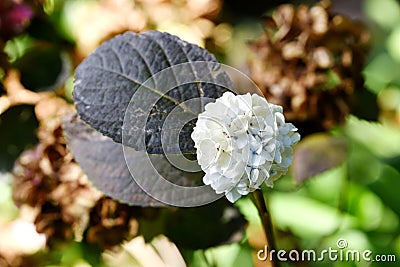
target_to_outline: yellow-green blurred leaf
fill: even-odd
[[[191,267],[207,267],[211,266],[216,267],[234,267],[249,266],[253,266],[252,262],[251,251],[249,247],[237,243],[233,243],[235,244],[224,245],[208,249],[204,251],[201,250],[195,251],[194,255],[193,260],[190,264]]]
[[[275,222],[275,224],[279,229],[289,230],[299,237],[310,238],[318,238],[325,235],[328,235],[340,228],[344,228],[352,226],[356,223],[353,217],[346,214],[339,213],[337,209],[328,205],[308,197],[293,193],[276,193],[271,195],[269,200],[271,212]]]
[[[352,139],[360,143],[370,150],[374,154],[381,157],[388,158],[395,157],[400,155],[400,129],[386,125],[374,122],[370,122],[363,120],[361,120],[353,116],[349,116],[345,129],[347,135]]]
[[[395,0],[379,0],[381,1],[373,0],[365,0],[365,10],[368,16],[371,18],[382,27],[390,29],[399,22],[400,18],[400,8],[398,2]]]
[[[392,57],[398,62],[400,62],[400,25],[394,29],[388,38],[387,41],[386,45],[387,49]]]
[[[389,84],[395,81],[398,82],[399,80],[398,69],[400,68],[398,64],[394,60],[392,57],[385,52],[382,52],[371,60],[371,62],[365,67],[363,71],[363,75],[365,78],[365,86],[372,92],[376,94],[378,93],[385,87]]]

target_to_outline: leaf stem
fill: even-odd
[[[268,253],[268,257],[271,261],[271,263],[272,267],[279,267],[279,262],[277,258],[276,259],[277,252],[273,227],[270,214],[269,212],[261,189],[258,189],[253,192],[252,192],[251,196],[257,208],[267,240],[267,246],[268,250],[264,253]],[[275,253],[271,255],[270,252],[273,250]]]

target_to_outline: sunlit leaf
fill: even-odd
[[[251,252],[250,248],[236,243],[237,244],[233,244],[221,246],[211,249],[205,250],[205,255],[208,259],[209,262],[213,262],[215,266],[233,267],[240,266],[252,266],[252,261]]]
[[[317,238],[331,233],[341,227],[350,227],[356,225],[356,220],[347,214],[342,214],[338,213],[337,209],[328,205],[305,196],[299,194],[287,193],[275,193],[270,196],[270,202],[271,213],[275,221],[278,228],[292,231],[292,232],[298,236],[306,238]]]
[[[238,207],[238,208],[247,221],[250,222],[261,223],[261,219],[260,218],[256,207],[249,197],[242,197],[237,201],[235,202],[235,206]]]
[[[373,93],[377,94],[384,88],[389,84],[393,82],[399,83],[400,81],[398,75],[398,71],[399,66],[387,53],[383,52],[378,55],[372,59],[370,63],[365,67],[363,71],[363,75],[365,78],[365,86]]]
[[[100,251],[98,247],[93,245],[82,242],[72,242],[62,251],[61,262],[60,262],[62,266],[81,266],[83,267],[96,266],[100,265]]]
[[[378,123],[374,122],[370,122],[363,120],[358,119],[352,116],[348,118],[345,130],[347,135],[352,139],[360,143],[369,149],[373,153],[378,156],[387,158],[399,156],[400,154],[400,129]]]
[[[199,250],[195,251],[191,260],[189,263],[189,266],[194,267],[209,267],[210,265],[216,267],[230,267],[249,266],[253,266],[251,251],[250,247],[245,245],[236,243],[236,244],[223,245],[205,250]]]
[[[16,218],[18,214],[18,210],[14,203],[12,199],[12,189],[11,182],[12,176],[8,173],[4,173],[0,172],[0,224],[11,220]]]
[[[366,233],[357,229],[346,229],[346,230],[338,232],[323,240],[323,246],[320,245],[320,247],[333,247],[337,248],[337,244],[338,240],[342,239],[346,240],[347,244],[347,248],[360,251],[369,250],[373,250],[375,254],[377,252],[373,248],[371,243]],[[348,266],[355,266],[353,261],[351,265],[345,265],[341,262],[337,265],[332,265],[337,267]],[[367,265],[370,266],[377,266],[375,265]]]
[[[396,0],[382,0],[378,1],[374,0],[367,0],[365,3],[365,10],[368,15],[377,23],[382,27],[389,29],[398,23],[400,18],[400,6]]]
[[[400,25],[394,29],[388,38],[387,41],[386,45],[387,49],[392,57],[398,62],[400,62],[400,48],[398,44],[400,43]]]

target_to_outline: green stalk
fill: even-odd
[[[279,267],[279,262],[277,258],[276,259],[277,251],[275,240],[275,237],[272,224],[271,217],[269,212],[261,189],[258,189],[253,192],[252,192],[251,196],[257,208],[262,224],[266,237],[268,245],[268,258],[270,258],[270,251],[274,249],[274,253],[272,256],[271,261],[272,267]]]

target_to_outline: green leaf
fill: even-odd
[[[349,227],[355,225],[355,219],[346,214],[342,214],[338,213],[337,209],[328,205],[308,197],[293,193],[275,193],[271,194],[269,201],[271,213],[278,228],[291,231],[298,236],[308,238],[318,238],[332,233],[341,227]]]
[[[241,213],[248,222],[262,223],[258,212],[256,207],[249,197],[242,197],[237,201],[235,202],[235,206],[239,209]]]
[[[174,36],[156,31],[150,31],[140,34],[136,34],[129,32],[118,36],[104,43],[80,64],[76,70],[76,76],[74,94],[74,100],[80,117],[91,126],[115,141],[121,143],[123,134],[126,139],[124,143],[140,151],[146,150],[151,154],[159,154],[170,153],[168,146],[163,148],[161,144],[161,131],[182,126],[169,123],[168,127],[163,124],[170,112],[176,108],[182,108],[182,113],[192,114],[200,112],[188,109],[183,102],[190,99],[204,97],[216,99],[232,85],[225,73],[218,71],[219,65],[214,56],[198,46],[185,42]],[[188,122],[179,136],[179,144],[183,153],[194,153],[194,145],[190,137],[195,120]],[[199,69],[195,68],[195,64],[189,65],[186,69],[178,71],[168,68],[183,63],[201,61],[214,63],[213,67]],[[127,114],[128,125],[124,125],[124,134],[122,130],[127,109],[130,104],[134,106]],[[154,76],[163,70],[168,70],[168,74],[158,80]],[[197,77],[207,77],[209,82],[205,83]],[[159,99],[154,103],[150,103],[152,98]],[[181,81],[189,81],[191,82],[182,85]],[[218,81],[219,85],[215,85],[214,81]]]
[[[73,242],[62,252],[61,263],[64,266],[100,266],[101,261],[100,257],[101,251],[97,246],[80,242]]]
[[[334,88],[340,84],[341,82],[340,76],[334,71],[332,70],[328,70],[327,72],[328,76],[327,74],[328,79],[325,85],[324,90],[329,90]]]
[[[345,138],[332,136],[324,133],[309,135],[301,141],[296,147],[293,158],[292,175],[296,183],[299,184],[312,177],[320,173],[340,165],[345,161],[347,154],[347,143]]]
[[[390,29],[399,22],[400,16],[400,7],[397,1],[393,0],[382,0],[378,1],[374,0],[367,0],[365,3],[365,10],[369,17],[371,18],[383,28]]]
[[[400,129],[374,122],[370,122],[363,120],[361,120],[353,116],[350,116],[347,121],[345,129],[346,134],[352,139],[360,143],[370,150],[374,154],[381,157],[388,158],[395,157],[400,155]]]
[[[393,168],[389,166],[384,166],[382,170],[378,179],[377,179],[372,183],[368,185],[371,191],[375,192],[382,200],[386,205],[386,206],[390,208],[400,216],[400,208],[399,204],[400,196],[399,198],[400,178],[400,173]]]
[[[212,248],[208,249],[204,251],[195,251],[193,259],[189,266],[194,267],[209,267],[210,265],[216,267],[230,267],[249,266],[253,266],[251,251],[250,247],[236,243],[234,244],[225,245]]]
[[[61,51],[59,47],[51,44],[37,44],[26,50],[22,57],[17,60],[13,65],[13,67],[18,69],[21,74],[21,83],[27,88],[35,92],[55,90],[59,88],[72,73],[72,68],[71,61],[67,53]]]
[[[351,152],[348,159],[348,175],[352,181],[359,183],[357,184],[365,185],[377,180],[381,172],[383,165],[382,161],[380,160],[374,155],[368,149],[362,145],[350,139],[350,150]],[[364,164],[367,162],[369,164]]]
[[[374,155],[364,146],[353,141],[351,147],[351,151],[347,165],[348,169],[348,177],[349,183],[346,187],[345,193],[347,201],[347,210],[358,218],[362,225],[366,225],[371,228],[373,224],[380,229],[391,229],[396,228],[399,220],[393,212],[399,213],[400,211],[397,204],[399,201],[398,186],[400,186],[400,176],[399,171],[394,168],[384,160],[380,159]],[[379,196],[379,201],[375,198]]]
[[[244,230],[245,220],[237,208],[233,206],[225,199],[221,199],[205,206],[190,208],[185,208],[170,210],[165,216],[165,235],[180,247],[191,249],[203,249],[227,243],[241,240],[242,234]]]
[[[377,94],[384,88],[389,84],[395,82],[398,84],[400,81],[398,76],[398,72],[399,66],[386,52],[382,52],[372,59],[370,63],[365,67],[363,71],[363,75],[365,78],[365,86],[373,93]]]
[[[385,111],[395,111],[395,113],[398,108],[400,108],[400,87],[393,85],[383,89],[380,93],[377,100],[378,100],[379,107]]]
[[[235,244],[228,245],[217,247],[219,248],[211,249],[206,251],[206,256],[211,259],[213,259],[217,266],[225,267],[250,266],[252,265],[252,261],[251,252],[250,248],[242,246],[237,243]]]
[[[350,214],[356,217],[359,225],[365,231],[379,231],[388,232],[397,231],[399,224],[399,218],[393,211],[384,205],[384,203],[380,197],[367,187],[361,186],[351,182],[346,187],[345,197],[346,203],[346,211]]]
[[[236,242],[242,239],[246,222],[236,207],[223,198],[219,200],[204,206],[192,208],[163,208],[158,210],[156,217],[146,218],[145,217],[139,218],[139,235],[142,235],[146,241],[149,241],[159,234],[165,235],[180,248],[187,250],[200,249],[204,249],[215,246],[232,242]]]
[[[11,174],[7,173],[1,173],[0,171],[0,224],[6,222],[10,221],[17,218],[19,211],[17,207],[15,205],[12,198],[12,191],[11,180],[12,178]]]
[[[329,170],[319,174],[306,182],[304,186],[299,190],[305,190],[309,196],[316,200],[320,201],[329,205],[333,207],[338,207],[340,204],[340,198],[343,190],[343,186],[346,182],[345,179],[347,169],[346,165],[342,164],[341,166],[333,168]]]
[[[18,106],[12,107],[0,115],[0,171],[11,170],[14,162],[20,153],[37,142],[37,139],[35,135],[35,131],[38,126],[38,122],[34,112],[34,107],[29,105],[22,105]]]
[[[388,38],[386,43],[386,47],[391,56],[398,62],[400,62],[400,48],[398,44],[400,43],[400,25],[398,25],[392,32]]]

